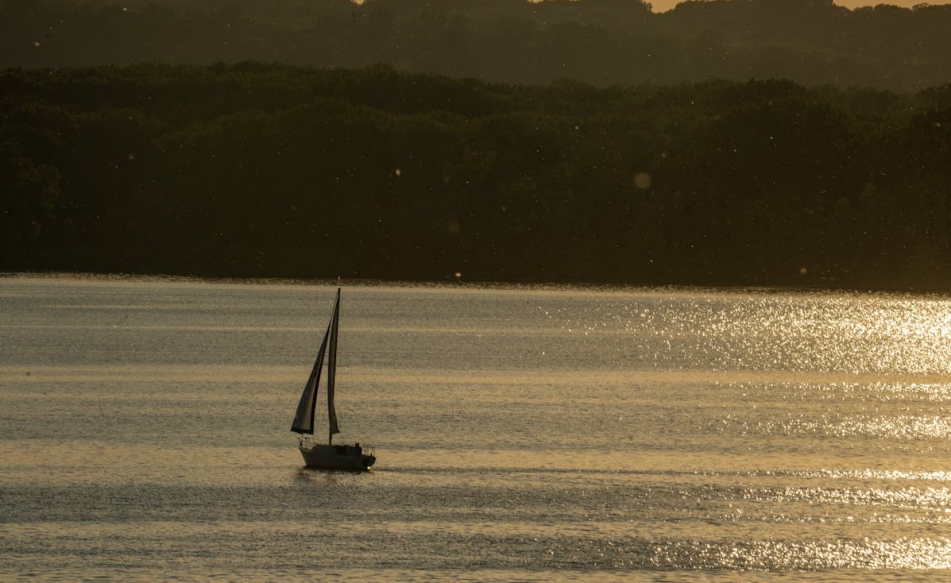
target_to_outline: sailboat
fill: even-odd
[[[359,443],[352,445],[336,445],[332,444],[333,436],[339,432],[334,405],[334,400],[340,297],[339,287],[329,325],[319,349],[315,362],[302,394],[291,429],[300,435],[299,448],[307,467],[326,469],[351,470],[367,470],[375,463],[376,459],[371,450],[361,447]],[[316,443],[312,438],[306,438],[305,435],[314,436],[315,411],[317,402],[318,386],[326,355],[327,367],[327,396],[329,431],[327,444]]]

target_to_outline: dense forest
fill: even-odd
[[[403,72],[386,65],[344,70],[249,62],[206,66],[155,64],[66,69],[8,69],[0,73],[0,269],[146,273],[238,277],[366,278],[420,280],[595,282],[641,284],[774,285],[951,291],[951,84],[903,95],[869,88],[808,87],[786,80],[715,81],[602,88],[568,79],[541,86],[503,84]]]
[[[361,68],[384,62],[400,71],[435,74],[497,83],[545,85],[566,77],[599,87],[615,85],[664,84],[722,79],[785,78],[805,86],[860,86],[910,93],[951,81],[951,6],[920,5],[910,10],[887,5],[851,10],[834,5],[831,0],[734,0],[688,1],[665,13],[655,13],[641,0],[367,0],[361,3],[339,0],[0,0],[0,68],[126,65],[146,63],[205,64],[254,60],[318,67]]]

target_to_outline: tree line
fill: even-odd
[[[951,80],[951,6],[920,5],[911,10],[885,5],[851,10],[833,5],[832,0],[687,0],[668,12],[654,13],[640,0],[391,0],[201,0],[0,0],[0,68],[123,65],[143,63],[204,64],[252,60],[320,67],[359,68],[385,62],[401,70],[513,84],[546,84],[567,77],[597,86],[680,83],[714,79],[786,78],[806,86],[866,86],[898,92],[915,92]]]
[[[401,72],[384,64],[356,70],[322,69],[250,62],[212,65],[147,65],[47,70],[6,69],[0,79],[0,271],[70,271],[240,277],[272,277],[718,285],[764,285],[951,290],[951,84],[908,95],[869,89],[808,88],[786,80],[723,81],[602,88],[567,79],[544,86],[509,85]]]

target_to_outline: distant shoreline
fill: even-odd
[[[480,289],[506,291],[573,291],[616,292],[675,293],[708,292],[728,294],[814,294],[825,295],[848,294],[894,296],[932,297],[937,296],[951,298],[951,291],[932,291],[885,289],[867,289],[820,287],[677,285],[655,285],[537,282],[475,282],[463,281],[445,282],[359,279],[241,278],[118,273],[34,272],[0,272],[0,281],[14,279],[56,281],[66,282],[73,281],[106,283],[119,282],[168,283],[223,285],[275,285],[329,287],[371,287],[454,289]]]
[[[17,2],[6,0],[0,24],[0,68],[52,69],[97,66],[126,66],[157,63],[203,65],[254,61],[342,69],[388,64],[405,72],[477,79],[484,82],[539,86],[570,79],[600,87],[671,84],[722,79],[735,80],[785,78],[810,87],[870,87],[906,94],[950,82],[946,74],[951,58],[951,6],[902,0],[859,7],[857,0],[837,4],[829,0],[710,0],[655,3],[632,0],[473,1],[437,4],[407,0],[376,2],[285,0],[277,3],[222,0],[128,0]]]

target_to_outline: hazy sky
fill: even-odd
[[[849,8],[853,8],[865,6],[874,6],[880,4],[885,4],[910,8],[916,5],[920,4],[943,5],[951,3],[951,0],[933,0],[929,1],[921,0],[882,0],[878,1],[874,0],[835,0],[835,4]],[[647,0],[651,5],[654,12],[662,12],[671,9],[684,0]]]

